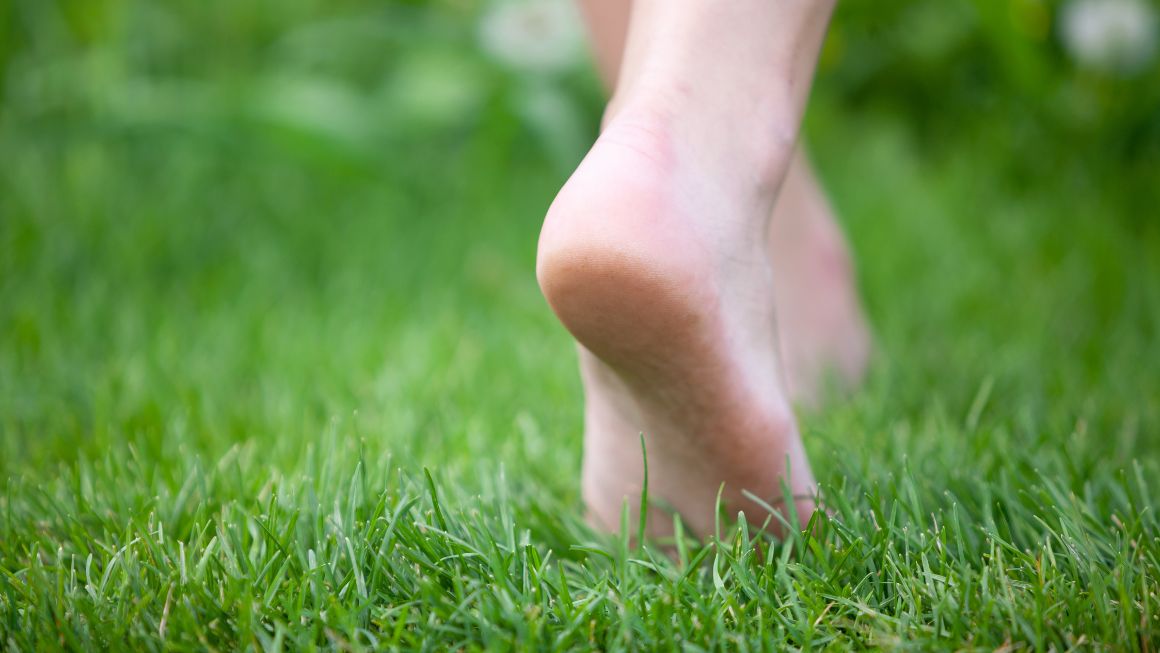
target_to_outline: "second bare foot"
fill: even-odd
[[[842,390],[858,386],[865,375],[871,352],[871,336],[862,310],[849,248],[831,207],[805,156],[799,153],[789,171],[779,193],[770,226],[769,248],[774,270],[774,294],[780,343],[788,393],[796,404],[818,408],[829,381]]]

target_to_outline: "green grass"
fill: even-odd
[[[807,446],[833,513],[780,543],[732,528],[703,543],[682,540],[679,558],[592,532],[582,523],[578,484],[582,400],[569,340],[540,299],[532,273],[537,222],[579,151],[543,145],[505,101],[481,99],[467,118],[431,123],[411,114],[368,118],[382,148],[304,119],[264,113],[261,93],[223,73],[199,86],[133,95],[133,83],[96,54],[83,70],[112,77],[77,91],[60,67],[9,72],[9,101],[0,114],[0,461],[0,647],[7,650],[311,648],[779,650],[785,648],[1156,650],[1160,635],[1160,524],[1154,506],[1160,470],[1160,229],[1148,215],[1160,198],[1081,176],[1011,181],[1002,144],[965,138],[936,148],[919,141],[902,116],[843,108],[822,85],[808,126],[815,157],[854,242],[880,352],[865,389],[801,420]],[[591,81],[564,86],[591,110]]]

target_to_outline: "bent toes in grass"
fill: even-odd
[[[828,19],[829,5],[791,6],[754,1],[723,7],[637,2],[623,70],[603,134],[551,206],[541,234],[536,272],[547,300],[579,344],[586,402],[583,492],[593,523],[614,530],[624,502],[640,496],[644,478],[638,434],[643,434],[649,459],[649,495],[672,507],[697,534],[711,533],[719,488],[726,512],[744,511],[751,522],[762,523],[770,516],[748,493],[776,506],[787,481],[804,519],[812,510],[814,485],[784,383],[775,328],[773,268],[767,241],[771,213],[794,151],[796,135],[818,47]],[[664,534],[672,522],[658,515],[650,520],[652,534]]]

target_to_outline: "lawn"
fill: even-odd
[[[899,103],[848,103],[843,65],[822,69],[806,130],[815,160],[852,239],[878,352],[866,387],[799,419],[830,513],[780,542],[728,524],[703,543],[683,538],[670,558],[663,545],[601,535],[584,525],[578,489],[582,396],[570,341],[540,297],[532,272],[539,219],[599,121],[599,94],[589,71],[531,82],[475,56],[465,10],[458,3],[333,10],[302,0],[276,16],[215,3],[101,12],[79,2],[57,15],[35,1],[11,4],[31,36],[7,50],[0,129],[0,649],[90,649],[780,649],[1158,650],[1160,643],[1160,256],[1159,189],[1139,180],[1152,149],[1117,169],[1105,151],[1031,154],[989,127],[955,138],[945,125],[922,129]]]

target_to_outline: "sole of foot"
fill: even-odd
[[[751,524],[778,523],[750,494],[774,506],[784,506],[783,483],[787,483],[803,520],[813,511],[814,484],[782,379],[774,320],[773,281],[765,235],[776,185],[737,183],[726,170],[707,170],[691,152],[682,151],[667,124],[623,110],[610,124],[553,203],[541,231],[536,272],[547,302],[578,342],[586,400],[583,493],[593,524],[615,531],[626,503],[635,519],[644,481],[641,435],[648,455],[648,496],[679,514],[688,530],[703,536],[714,530],[718,495],[728,519],[743,511]],[[665,507],[649,511],[650,536],[671,533],[672,519]]]

